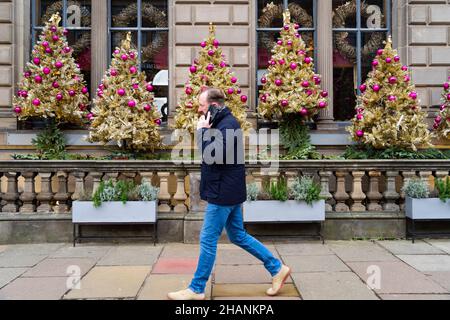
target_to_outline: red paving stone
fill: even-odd
[[[160,258],[156,263],[153,268],[151,273],[156,274],[194,274],[196,270],[198,258]]]

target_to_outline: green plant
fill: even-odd
[[[37,137],[32,139],[32,143],[35,147],[38,153],[39,159],[51,160],[64,159],[66,154],[66,140],[62,132],[58,129],[57,125],[52,121],[51,124],[43,131],[38,134]]]
[[[436,179],[435,184],[435,186],[438,192],[438,195],[441,201],[446,202],[450,197],[450,177],[446,177],[445,179]]]
[[[290,192],[294,200],[304,201],[310,205],[314,202],[323,198],[320,195],[321,190],[321,186],[315,183],[311,177],[304,176],[296,179],[292,185]]]
[[[247,201],[253,201],[257,200],[259,193],[259,189],[256,183],[250,183],[249,185],[248,183],[246,187],[247,191]]]
[[[384,149],[376,149],[370,146],[366,145],[349,145],[343,155],[344,159],[450,159],[450,154],[447,149],[445,152],[434,148],[424,149],[416,151],[402,149],[397,147],[393,147]]]
[[[288,200],[288,191],[285,180],[282,176],[278,181],[270,183],[271,184],[265,184],[265,188],[270,196],[270,199],[275,200],[281,201],[285,201]]]
[[[137,187],[137,191],[140,198],[144,201],[155,201],[157,198],[159,192],[159,188],[157,187],[152,186],[150,183],[146,182],[144,183],[143,183]]]
[[[429,196],[429,189],[426,183],[422,180],[418,178],[412,178],[406,182],[402,188],[402,190],[405,194],[407,196],[413,198],[428,198]]]

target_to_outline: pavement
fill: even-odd
[[[374,241],[327,241],[323,246],[320,242],[304,241],[264,241],[268,248],[292,268],[291,276],[277,298],[265,296],[265,290],[270,286],[271,278],[261,262],[242,249],[232,244],[219,243],[215,268],[205,290],[207,299],[222,300],[260,300],[283,299],[287,300],[314,299],[326,300],[331,299],[361,299],[365,300],[382,299],[441,299],[450,300],[450,239],[411,242],[404,240]],[[69,243],[0,245],[0,300],[23,299],[55,300],[62,299],[120,299],[157,300],[166,299],[167,292],[187,288],[195,271],[199,252],[199,245],[173,243],[156,245],[137,243],[114,244],[110,243],[82,243],[74,247]]]

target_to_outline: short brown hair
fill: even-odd
[[[201,94],[206,93],[206,100],[208,104],[215,102],[219,104],[219,105],[223,105],[225,102],[225,96],[222,90],[215,88],[206,88]]]

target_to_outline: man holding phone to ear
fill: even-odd
[[[266,291],[267,295],[274,296],[279,292],[290,273],[290,268],[284,265],[260,242],[248,234],[244,228],[241,207],[246,198],[245,164],[244,160],[243,137],[240,124],[225,105],[225,96],[221,90],[213,88],[208,88],[200,94],[198,111],[201,115],[197,125],[197,136],[198,146],[202,153],[200,195],[202,199],[208,202],[200,237],[200,255],[196,272],[188,288],[180,291],[168,293],[168,298],[174,300],[205,300],[205,287],[215,262],[218,241],[224,227],[231,242],[247,251],[263,262],[265,267],[272,276],[272,286]]]

